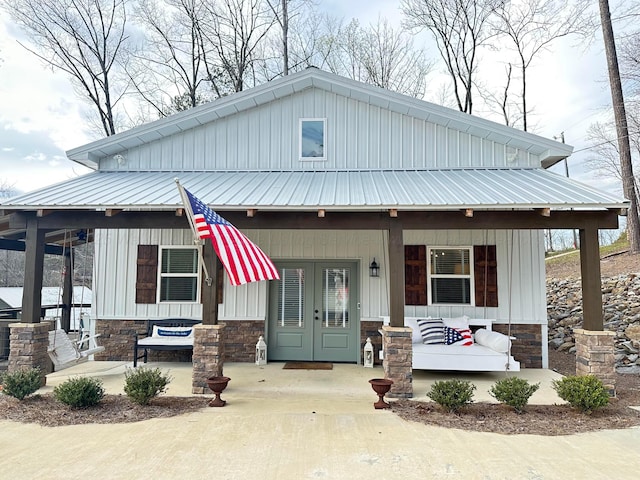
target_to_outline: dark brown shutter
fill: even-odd
[[[152,304],[156,303],[157,280],[158,258],[158,245],[138,245],[137,264],[136,289],[136,298],[135,303],[140,304]]]
[[[426,246],[422,245],[405,245],[405,305],[427,305],[427,269]]]
[[[217,273],[216,277],[217,281],[217,298],[218,304],[223,304],[224,284],[224,271],[222,263],[218,260],[216,263]]]
[[[474,246],[474,264],[475,306],[498,307],[497,268],[496,245],[484,245],[482,246]]]

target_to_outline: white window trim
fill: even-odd
[[[299,160],[302,162],[306,162],[327,161],[327,118],[300,118],[299,121],[298,135],[299,139]],[[306,121],[319,121],[323,122],[323,157],[304,157],[302,154],[302,124]]]
[[[471,306],[475,306],[474,257],[474,251],[472,246],[455,246],[448,245],[444,246],[427,247],[426,258],[427,256],[427,303],[428,305],[448,307]],[[470,292],[470,303],[433,303],[432,294],[432,278],[469,278]],[[440,249],[447,250],[467,250],[469,253],[469,274],[431,274],[431,251]]]
[[[185,245],[161,245],[158,250],[159,257],[158,260],[158,267],[157,294],[156,292],[157,303],[162,305],[173,304],[195,304],[199,303],[201,287],[200,264],[201,260],[198,252],[197,270],[194,274],[179,273],[162,273],[162,268],[163,250],[186,249],[195,250],[197,253],[197,247]],[[161,300],[162,278],[170,278],[173,277],[196,277],[196,284],[195,301],[188,301],[184,300],[180,301],[172,300]]]

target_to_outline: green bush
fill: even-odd
[[[133,401],[141,405],[145,405],[149,404],[150,400],[160,394],[166,391],[166,387],[170,383],[171,379],[168,375],[164,375],[158,368],[154,369],[150,369],[143,367],[135,369],[126,369],[125,374],[125,383],[124,390],[127,396]]]
[[[89,377],[78,377],[71,378],[54,388],[53,395],[58,401],[75,408],[83,408],[97,405],[104,398],[104,388],[101,380]]]
[[[13,397],[22,400],[27,396],[37,391],[42,385],[42,379],[41,370],[38,368],[29,368],[6,373],[2,376],[2,393]]]
[[[530,384],[527,380],[516,377],[509,377],[497,381],[491,388],[489,392],[496,400],[509,406],[514,408],[517,413],[522,413],[530,398],[539,388],[540,384]]]
[[[436,381],[432,386],[430,390],[427,394],[429,398],[437,403],[449,412],[456,412],[464,406],[473,402],[473,393],[476,388],[471,382],[463,380],[453,379],[444,381]]]
[[[578,409],[584,413],[589,414],[595,410],[606,406],[609,402],[609,394],[607,390],[600,379],[592,375],[586,375],[584,376],[568,376],[561,379],[553,381],[553,387],[559,396],[573,407]]]

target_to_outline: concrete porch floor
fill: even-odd
[[[50,428],[2,421],[0,469],[3,478],[37,479],[98,478],[106,479],[139,478],[302,479],[306,478],[357,479],[425,478],[510,479],[635,478],[640,467],[640,428],[558,437],[521,435],[511,436],[433,427],[405,421],[389,411],[373,409],[373,402],[377,399],[367,379],[383,376],[382,368],[366,369],[361,366],[335,364],[331,371],[282,370],[283,363],[271,363],[263,367],[250,364],[227,363],[223,373],[232,379],[222,396],[228,402],[225,408],[207,408],[191,414],[130,424],[104,425],[84,425]],[[108,393],[123,393],[125,367],[132,365],[121,362],[89,362],[48,375],[44,393],[71,376],[89,375],[101,378]],[[173,378],[167,395],[191,395],[191,364],[149,363],[147,367],[167,369]],[[530,403],[547,404],[560,402],[551,388],[551,381],[560,375],[548,370],[523,370],[516,375],[542,384]],[[414,399],[423,401],[432,381],[452,377],[446,373],[414,372]],[[492,401],[486,390],[504,373],[461,375],[477,385],[475,401]]]

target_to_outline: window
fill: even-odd
[[[325,131],[326,119],[300,119],[300,160],[312,161],[325,160]]]
[[[199,272],[198,265],[198,253],[196,249],[191,247],[180,248],[178,247],[161,247],[161,265],[159,277],[159,302],[195,302],[197,299]]]
[[[472,305],[472,293],[470,248],[429,248],[429,268],[428,272],[429,300],[429,304],[461,304]]]
[[[472,247],[435,247],[427,249],[425,245],[405,245],[405,305],[458,304],[472,305],[478,307],[498,307],[497,256],[495,245],[480,245]]]

